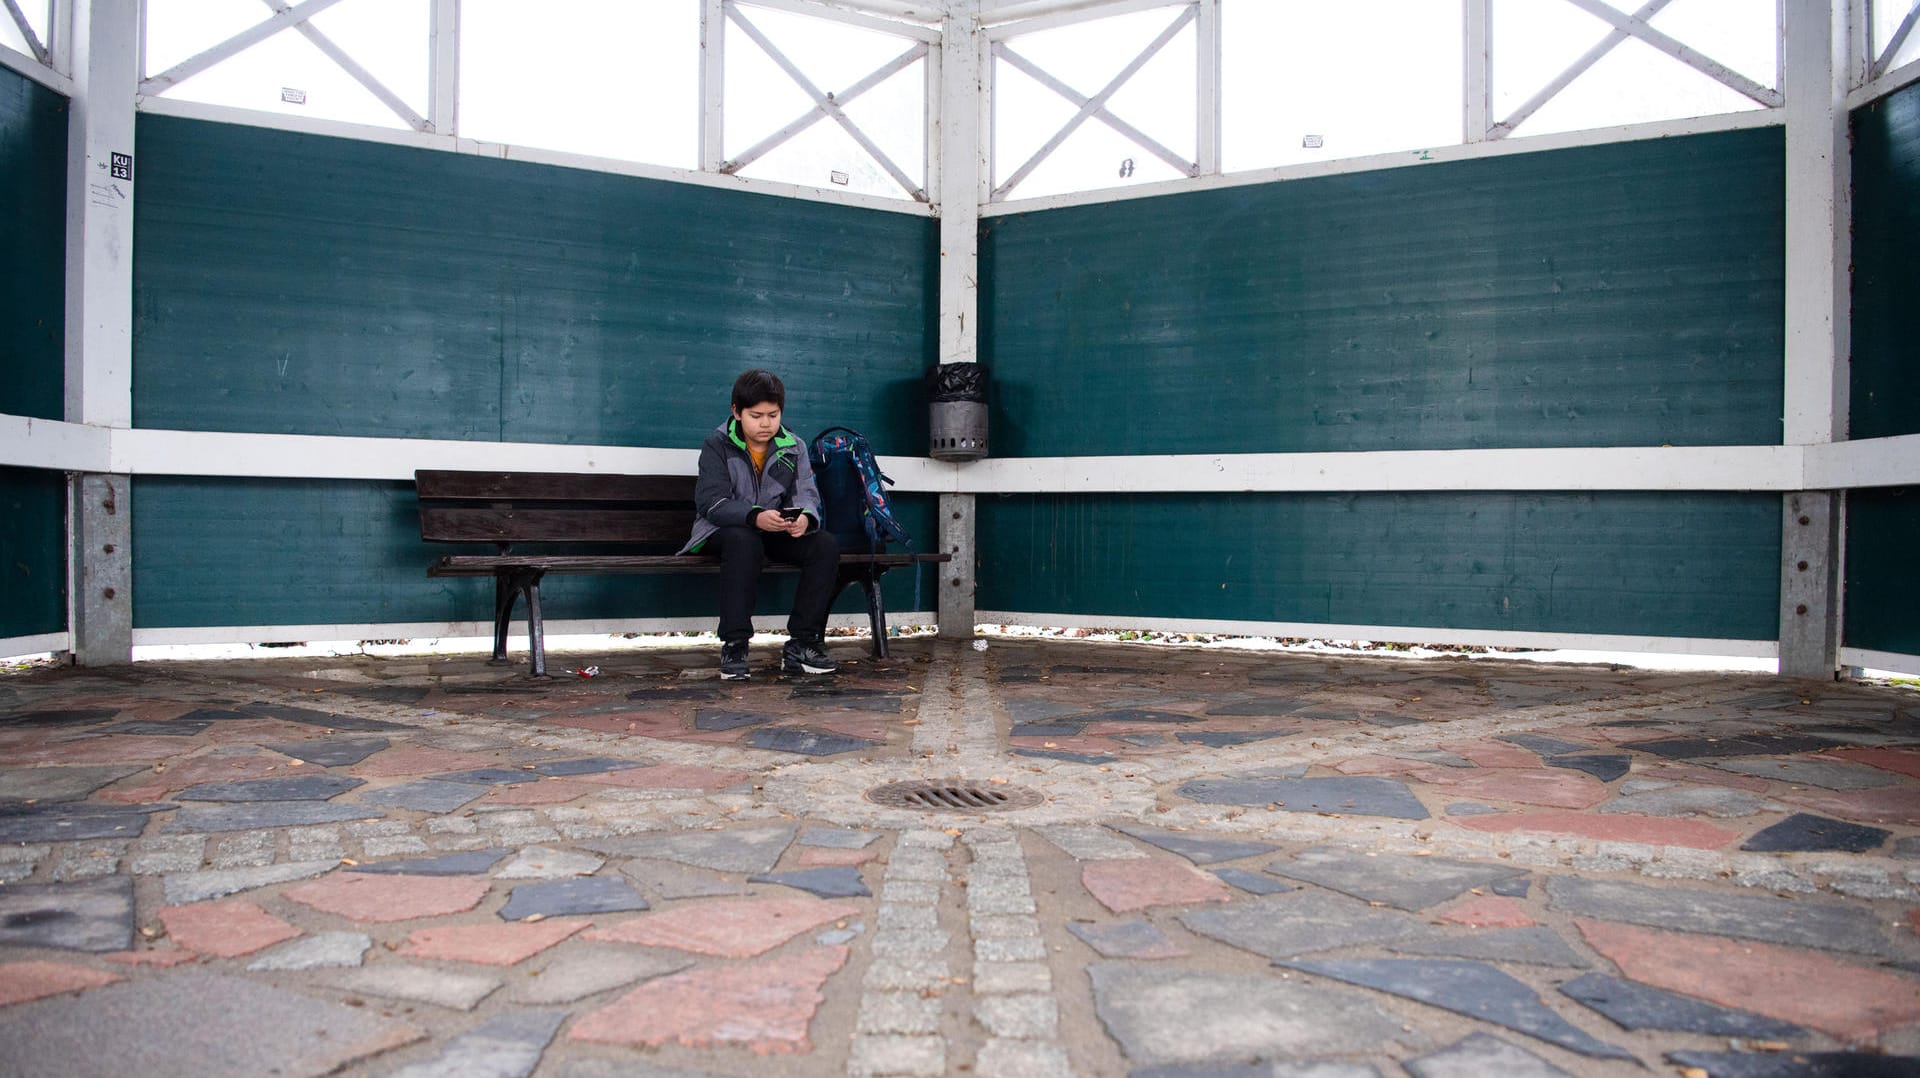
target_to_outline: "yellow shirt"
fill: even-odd
[[[757,448],[749,442],[747,448],[756,477],[763,473],[768,453],[765,447]]]

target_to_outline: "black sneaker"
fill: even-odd
[[[722,680],[749,680],[751,675],[749,660],[749,643],[745,640],[723,642],[721,651],[720,676]]]
[[[782,673],[788,675],[802,674],[819,675],[836,673],[837,665],[820,647],[814,644],[790,639],[783,648],[782,661]]]

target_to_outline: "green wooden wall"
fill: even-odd
[[[11,70],[0,67],[0,328],[0,413],[55,419],[64,418],[64,297],[68,99]]]
[[[1913,85],[1854,112],[1852,119],[1854,198],[1851,393],[1851,437],[1860,438],[1920,433],[1920,261],[1914,254],[1920,243],[1920,85]]]
[[[995,376],[994,453],[999,456],[1778,443],[1782,437],[1783,133],[1770,128],[1479,159],[993,217],[983,223],[981,349]]]
[[[67,627],[66,568],[66,482],[61,472],[0,466],[0,638],[63,632]]]
[[[424,570],[434,558],[468,548],[422,542],[411,482],[165,477],[136,477],[133,484],[134,625],[142,629],[239,625],[491,621],[492,580],[427,578]],[[555,577],[543,587],[544,614],[553,620],[711,616],[718,622],[712,575]],[[904,496],[897,500],[903,519],[916,536],[933,536],[933,498]],[[781,574],[763,589],[762,613],[785,613],[790,607],[792,577]],[[914,582],[910,573],[888,575],[885,592],[890,609],[913,610]],[[861,595],[856,588],[842,596],[838,611],[864,611]],[[935,577],[928,572],[923,603],[935,602]]]
[[[788,408],[798,430],[843,423],[864,431],[881,453],[925,453],[926,423],[919,378],[934,360],[936,224],[929,218],[548,166],[144,114],[138,127],[142,171],[136,206],[134,417],[138,427],[254,432],[693,447],[726,415],[728,387],[741,370],[759,365],[779,372],[793,390]]]
[[[1920,565],[1916,565],[1916,552],[1920,552],[1920,487],[1857,489],[1847,495],[1847,520],[1843,641],[1847,646],[1920,656]]]
[[[994,610],[1152,617],[1621,634],[1764,640],[1776,638],[1780,513],[1777,495],[1629,493],[1491,493],[1018,496],[980,499],[980,608]]]

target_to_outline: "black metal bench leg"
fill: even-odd
[[[517,584],[505,573],[495,574],[496,604],[494,624],[494,647],[490,665],[507,665],[510,661],[507,653],[509,631],[512,613],[518,594]]]
[[[866,597],[872,636],[874,658],[888,658],[887,626],[885,607],[878,574],[862,579],[860,582]]]
[[[525,579],[523,584],[528,610],[529,638],[533,677],[538,678],[548,677],[544,647],[544,629],[539,594],[541,574],[531,574]]]

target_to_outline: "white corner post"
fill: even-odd
[[[1489,140],[1494,124],[1492,101],[1492,0],[1464,0],[1463,113],[1463,134],[1465,143],[1477,143]]]
[[[134,191],[138,167],[135,152],[135,99],[140,73],[140,0],[74,0],[67,30],[72,82],[68,160],[65,343],[66,420],[111,429],[131,427],[131,400]],[[73,475],[70,496],[69,612],[75,662],[93,667],[131,662],[132,626],[131,493],[126,475],[83,473]]]
[[[725,86],[724,53],[726,30],[725,0],[701,0],[701,49],[699,70],[700,86],[699,168],[706,172],[721,172],[726,162],[724,147],[724,94]]]
[[[1789,445],[1817,445],[1846,439],[1848,419],[1851,181],[1847,109],[1851,4],[1820,0],[1783,0],[1782,74],[1785,101],[1785,271],[1784,442]],[[1780,673],[1791,677],[1830,680],[1837,670],[1840,639],[1843,492],[1821,490],[1792,492],[1784,497],[1779,625]]]
[[[431,0],[430,14],[428,130],[441,135],[456,135],[458,129],[457,114],[460,44],[460,0]]]
[[[939,362],[977,362],[978,263],[979,207],[985,196],[985,152],[989,119],[984,85],[986,37],[980,26],[979,0],[952,0],[943,23],[939,70],[937,184],[939,203]],[[969,640],[974,636],[976,602],[975,501],[972,495],[946,494],[938,499],[940,550],[954,559],[941,567],[937,608],[940,637]]]

